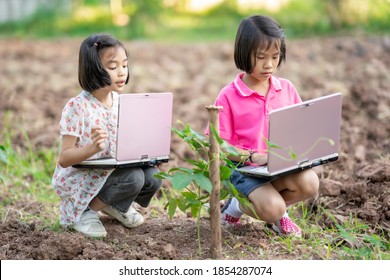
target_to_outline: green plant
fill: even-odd
[[[209,203],[210,195],[212,189],[212,185],[209,178],[209,174],[210,162],[207,157],[207,152],[210,146],[205,137],[195,131],[187,124],[180,130],[172,127],[172,131],[187,143],[190,148],[194,153],[194,159],[185,159],[193,168],[179,167],[172,168],[166,172],[161,172],[155,175],[159,178],[168,180],[172,184],[173,190],[179,193],[170,197],[165,207],[168,211],[168,216],[172,219],[178,207],[185,214],[189,209],[193,218],[197,218],[198,232],[198,244],[199,252],[201,252],[200,243],[200,217],[205,204]],[[249,204],[246,198],[242,197],[228,180],[236,165],[226,157],[229,154],[239,155],[236,150],[221,139],[214,127],[210,124],[210,132],[213,133],[222,149],[220,156],[221,161],[225,163],[220,165],[220,172],[221,188],[220,199],[223,200],[230,194],[236,197],[245,205]]]
[[[352,219],[353,223],[352,226],[348,221],[342,225],[337,223],[336,226],[342,238],[342,239],[338,244],[341,248],[348,259],[365,260],[382,259],[382,252],[388,252],[390,247],[390,243],[386,241],[376,234],[367,234],[368,228],[365,224],[358,223],[356,219]]]
[[[185,214],[189,209],[193,218],[197,218],[198,232],[198,242],[199,252],[201,252],[200,243],[200,219],[202,211],[204,205],[209,203],[212,186],[209,178],[210,162],[207,156],[210,144],[203,135],[196,132],[187,124],[180,130],[172,127],[172,131],[187,143],[190,148],[194,153],[194,159],[184,159],[193,167],[178,167],[172,168],[166,172],[160,172],[155,176],[161,179],[167,179],[171,184],[174,191],[178,192],[178,194],[173,194],[168,200],[165,206],[170,218],[174,216],[178,207]],[[236,166],[228,157],[229,155],[242,156],[235,149],[220,138],[215,128],[210,123],[210,131],[216,139],[221,148],[219,158],[225,164],[220,164],[219,168],[221,185],[220,200],[224,200],[228,195],[236,197],[241,204],[252,210],[255,215],[256,215],[252,205],[247,198],[240,194],[231,183],[229,179]],[[310,152],[311,149],[321,141],[327,141],[332,146],[333,140],[323,138],[317,140],[309,150],[301,155],[297,155],[291,146],[287,149],[280,146],[265,139],[264,140],[267,146],[267,152],[275,154],[284,160],[291,160]],[[289,158],[277,154],[276,149],[280,149],[288,151]]]

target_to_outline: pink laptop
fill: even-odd
[[[285,107],[272,111],[269,116],[269,135],[268,141],[273,145],[269,148],[267,165],[261,166],[245,166],[237,169],[238,171],[251,176],[260,177],[277,177],[337,160],[339,147],[342,103],[342,96],[340,92],[328,95],[290,106]]]
[[[117,141],[116,158],[111,158],[87,160],[73,166],[76,167],[110,168],[135,166],[154,165],[169,161],[172,119],[173,96],[170,91],[165,93],[145,93],[119,94],[119,110],[117,136]]]

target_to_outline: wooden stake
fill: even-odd
[[[210,198],[210,211],[211,233],[211,246],[210,251],[212,259],[222,259],[221,231],[221,227],[220,220],[221,215],[220,210],[220,158],[219,154],[220,150],[219,144],[217,140],[210,131],[210,148],[208,153],[210,165],[209,176],[210,180],[212,184],[212,190]],[[219,106],[210,105],[205,107],[207,108],[209,115],[209,123],[213,125],[218,133],[219,130],[219,124],[218,111],[223,108]]]

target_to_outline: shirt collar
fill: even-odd
[[[240,94],[241,95],[245,97],[252,95],[253,93],[257,93],[258,92],[254,91],[251,89],[243,82],[242,77],[243,77],[245,73],[243,72],[237,75],[234,81],[234,84],[236,88]],[[273,90],[275,93],[280,91],[281,89],[281,84],[278,78],[274,76],[271,76],[270,79],[270,90]]]

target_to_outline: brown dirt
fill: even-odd
[[[352,215],[370,226],[373,233],[381,229],[389,236],[390,220],[390,72],[390,37],[377,37],[351,36],[343,37],[288,41],[287,63],[283,65],[278,75],[291,79],[304,99],[339,91],[343,93],[343,115],[340,157],[338,161],[318,168],[321,184],[319,197],[308,202],[314,214],[325,209],[334,215],[339,222],[345,221]],[[8,205],[0,226],[0,259],[204,259],[210,257],[208,252],[210,236],[209,221],[205,216],[200,222],[202,255],[197,254],[197,225],[195,220],[182,214],[169,219],[159,203],[147,209],[141,209],[148,221],[137,229],[127,230],[108,217],[103,218],[109,234],[104,240],[91,240],[78,233],[66,231],[56,232],[43,228],[39,222],[19,222],[21,215],[40,214],[43,206],[33,201],[21,201],[19,205]],[[8,125],[13,132],[15,149],[22,150],[27,146],[22,133],[27,132],[33,148],[56,147],[58,143],[58,123],[62,108],[67,100],[79,92],[77,80],[77,59],[80,40],[68,39],[50,41],[0,39],[0,78],[0,129],[5,128],[5,112],[8,111]],[[174,121],[179,120],[202,132],[207,122],[207,113],[204,106],[212,103],[220,88],[234,78],[237,72],[232,57],[233,43],[168,44],[145,42],[126,42],[132,56],[132,75],[127,90],[131,92],[145,92],[172,91],[174,95]],[[322,255],[300,247],[299,242],[295,252],[290,252],[282,244],[270,249],[269,240],[277,237],[262,224],[245,217],[244,228],[238,232],[223,231],[223,246],[224,258],[241,259],[319,259]],[[192,156],[183,142],[173,136],[171,152],[172,159],[163,169],[183,164],[183,159]],[[324,216],[323,220],[315,221],[324,228],[334,226],[334,222]],[[1,134],[0,143],[5,140]],[[6,194],[0,200],[6,199]]]

